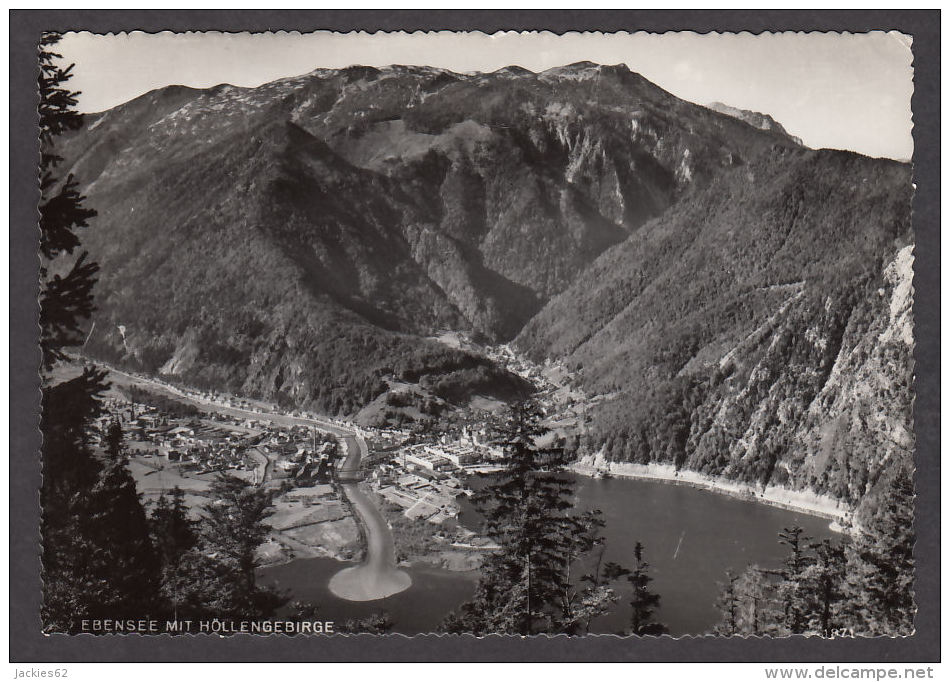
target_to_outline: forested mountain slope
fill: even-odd
[[[853,503],[866,498],[911,451],[910,168],[845,152],[808,150],[768,116],[721,107],[725,114],[679,100],[625,68],[581,63],[536,74],[513,66],[490,74],[460,74],[424,66],[322,70],[252,88],[164,88],[86,120],[86,125],[57,146],[99,215],[84,239],[102,269],[88,353],[152,372],[331,412],[353,413],[385,390],[387,379],[439,381],[511,398],[524,386],[483,358],[423,339],[441,329],[465,330],[491,341],[510,341],[537,360],[564,359],[589,393],[604,395],[579,445],[579,454],[602,452],[616,461],[663,462],[745,481],[814,489]]]
[[[585,390],[608,396],[591,415],[591,425],[580,446],[580,454],[602,451],[608,459],[643,463],[660,462],[751,483],[808,488],[855,504],[882,485],[896,469],[909,464],[913,446],[911,402],[912,369],[910,167],[842,151],[781,150],[755,163],[720,174],[709,187],[690,194],[626,241],[603,254],[574,285],[550,302],[522,331],[515,344],[537,359],[562,358],[579,373]]]
[[[249,89],[223,85],[203,91],[173,85],[103,113],[86,116],[86,127],[60,141],[59,150],[99,214],[86,244],[102,269],[90,353],[188,380],[336,411],[352,411],[379,392],[386,375],[439,373],[438,362],[418,359],[448,352],[415,337],[446,328],[468,330],[494,341],[511,339],[551,297],[566,288],[590,262],[696,187],[704,186],[719,173],[793,142],[785,134],[761,130],[674,97],[625,68],[581,63],[536,74],[513,67],[490,74],[457,74],[429,67],[327,69]],[[482,363],[455,353],[447,366]]]

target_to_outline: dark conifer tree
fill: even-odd
[[[124,435],[120,424],[117,420],[113,420],[108,426],[103,440],[103,444],[107,454],[113,459],[120,459],[123,455]]]
[[[779,543],[788,546],[788,552],[780,575],[781,579],[778,589],[782,601],[784,618],[783,624],[789,634],[801,634],[805,632],[807,624],[808,596],[805,592],[803,582],[803,571],[813,563],[813,557],[808,554],[809,538],[799,526],[782,529],[779,535]]]
[[[740,634],[741,630],[739,624],[741,604],[741,599],[737,587],[739,577],[731,571],[727,571],[726,580],[723,584],[717,603],[717,607],[721,615],[721,620],[714,630],[715,634],[730,636]]]
[[[806,631],[817,633],[825,637],[831,637],[834,631],[843,626],[841,618],[842,601],[844,597],[845,575],[845,556],[842,547],[828,540],[810,545],[814,559],[800,574],[801,592],[805,600]]]
[[[649,574],[649,565],[643,558],[643,547],[641,543],[637,542],[634,549],[634,567],[627,579],[633,585],[631,624],[631,634],[639,636],[657,636],[668,632],[666,626],[654,620],[653,615],[660,602],[660,596],[649,589],[649,584],[653,579]]]
[[[198,540],[197,522],[190,519],[184,500],[184,493],[177,485],[171,492],[170,499],[164,494],[160,495],[150,515],[150,525],[154,546],[164,566],[194,547]]]
[[[41,345],[44,371],[51,370],[56,361],[66,359],[65,349],[83,343],[81,325],[94,310],[92,291],[99,266],[87,260],[86,252],[74,256],[80,244],[78,230],[88,227],[88,220],[97,214],[83,205],[85,198],[78,192],[76,180],[70,175],[63,180],[55,175],[55,170],[61,159],[54,151],[55,137],[82,126],[82,116],[74,109],[79,92],[72,92],[64,85],[71,77],[72,65],[64,69],[55,62],[61,56],[50,50],[60,39],[59,34],[51,33],[42,37],[39,48],[40,75],[38,81],[40,94],[39,117],[41,147],[40,178],[41,195],[40,212]]]
[[[272,495],[266,490],[254,487],[242,480],[232,476],[222,475],[212,484],[210,492],[215,502],[206,507],[205,523],[206,527],[204,536],[210,548],[227,563],[231,564],[241,578],[242,587],[249,596],[255,592],[256,551],[265,539],[270,529],[265,520],[272,509]]]
[[[148,536],[146,518],[133,480],[123,460],[111,460],[104,467],[91,489],[75,492],[67,510],[77,515],[72,521],[55,526],[46,525],[44,539],[44,566],[45,596],[43,610],[44,627],[47,631],[76,632],[82,618],[138,619],[158,616],[162,610],[159,596],[159,566]]]
[[[577,625],[575,615],[565,610],[565,595],[571,591],[569,564],[584,551],[584,545],[591,546],[590,537],[576,532],[586,521],[568,512],[572,505],[574,486],[572,479],[564,473],[566,455],[560,447],[542,447],[537,444],[548,432],[542,425],[543,416],[537,404],[529,401],[515,406],[499,438],[505,449],[502,471],[492,476],[492,482],[472,498],[486,519],[485,530],[502,547],[485,562],[474,598],[446,620],[444,627],[451,632],[531,634],[569,631]]]
[[[856,634],[869,635],[902,636],[913,634],[916,608],[913,594],[914,564],[913,550],[915,541],[913,505],[914,491],[911,474],[902,469],[895,474],[889,487],[885,502],[872,517],[864,531],[847,547],[847,621]]]
[[[223,617],[253,619],[270,617],[288,599],[256,584],[256,570],[259,566],[256,554],[257,549],[265,540],[270,529],[265,520],[272,510],[272,492],[254,487],[233,476],[221,475],[212,485],[209,493],[212,500],[204,506],[198,542],[192,550],[185,553],[176,572],[166,577],[165,594],[175,595],[178,613],[192,618],[209,617]]]
[[[784,615],[781,600],[775,596],[777,585],[781,578],[780,573],[774,570],[766,570],[751,564],[741,573],[737,575],[727,572],[727,581],[723,584],[717,603],[721,616],[721,620],[714,629],[715,634],[730,635],[787,635],[788,631],[784,628]]]
[[[74,494],[82,490],[88,490],[94,483],[101,467],[93,455],[89,445],[88,426],[101,412],[101,394],[106,388],[103,382],[104,374],[96,370],[87,370],[75,378],[52,385],[44,385],[42,399],[41,430],[43,434],[43,483],[41,499],[45,515],[60,522],[59,514],[64,513]]]
[[[50,50],[61,38],[54,32],[41,37],[38,54],[40,69],[38,87],[40,95],[39,118],[41,149],[40,172],[40,339],[43,375],[41,428],[43,435],[43,483],[41,488],[44,601],[41,613],[46,631],[71,631],[75,626],[75,618],[86,611],[87,598],[83,591],[82,552],[89,539],[82,524],[89,516],[87,505],[102,468],[90,449],[86,432],[93,419],[101,413],[101,393],[105,390],[104,373],[87,367],[78,376],[53,384],[50,375],[56,363],[66,358],[66,349],[81,342],[81,326],[93,309],[92,289],[97,268],[82,254],[74,254],[79,244],[78,232],[96,212],[84,207],[73,178],[59,179],[54,172],[61,159],[54,153],[55,137],[81,126],[82,118],[74,109],[77,94],[64,87],[73,67],[61,68],[55,63],[59,56]]]
[[[747,577],[741,594],[748,604],[748,632],[754,635],[759,635],[771,631],[770,623],[777,620],[773,617],[774,611],[770,597],[770,588],[766,572],[757,566],[752,566],[747,573]]]
[[[171,493],[171,501],[162,493],[151,513],[149,520],[150,533],[161,567],[162,596],[170,607],[173,616],[177,616],[177,612],[183,601],[177,590],[181,585],[186,573],[186,558],[196,548],[199,537],[197,523],[189,518],[183,491],[176,486]]]
[[[133,479],[123,458],[108,461],[90,495],[85,517],[82,521],[83,541],[89,550],[80,569],[85,578],[87,600],[93,617],[143,618],[156,615],[159,609],[160,565],[150,539],[147,518]]]

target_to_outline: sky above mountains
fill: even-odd
[[[112,35],[68,33],[57,48],[67,62],[77,63],[71,87],[82,91],[78,107],[85,112],[103,111],[152,90],[172,83],[204,88],[223,83],[249,87],[320,68],[340,68],[356,64],[383,66],[391,64],[432,65],[460,72],[488,72],[514,64],[536,71],[584,60],[606,64],[622,63],[677,96],[701,104],[720,101],[739,108],[768,113],[808,146],[850,149],[867,155],[909,160],[913,151],[910,99],[913,91],[911,37],[896,33],[839,34],[835,33],[725,34],[667,33],[663,34],[499,33],[310,33],[225,34],[221,33],[152,34],[139,33]]]

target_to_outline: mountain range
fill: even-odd
[[[680,100],[627,68],[583,62],[536,73],[513,66],[483,75],[411,66],[330,68],[252,88],[223,85],[202,91],[174,85],[86,118],[86,126],[56,144],[98,215],[84,242],[102,268],[87,353],[180,380],[336,413],[354,413],[398,382],[417,382],[449,402],[481,394],[509,400],[525,392],[524,383],[479,354],[447,347],[429,338],[443,330],[461,330],[490,343],[507,342],[537,361],[558,360],[574,371],[584,391],[604,398],[575,446],[578,454],[642,462],[665,462],[733,479],[815,490],[859,506],[911,454],[911,172],[908,165],[839,151],[808,149],[769,116],[718,105],[708,108]]]

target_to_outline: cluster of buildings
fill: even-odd
[[[191,468],[201,473],[225,469],[244,469],[253,484],[290,479],[300,486],[329,482],[342,450],[335,437],[306,426],[280,426],[271,422],[265,415],[272,410],[264,404],[236,396],[176,387],[160,381],[171,393],[211,406],[208,414],[200,420],[162,415],[156,407],[113,400],[107,410],[121,419],[129,441],[153,445],[154,450],[144,456],[162,456],[184,468]],[[491,414],[462,412],[441,424],[441,434],[426,442],[409,443],[417,436],[399,429],[360,428],[344,421],[295,410],[288,416],[329,422],[359,433],[370,442],[370,454],[362,463],[372,490],[411,519],[422,519],[437,525],[456,519],[460,511],[459,497],[469,493],[464,482],[466,475],[496,470],[504,453],[490,438],[497,430]],[[560,435],[575,430],[583,418],[583,396],[572,391],[564,368],[532,364],[504,345],[484,350],[489,357],[538,387],[537,397],[552,429]],[[243,410],[241,418],[214,410],[212,406]],[[115,416],[103,417],[102,433]]]
[[[463,427],[462,437],[454,441],[444,436],[437,442],[419,443],[394,449],[387,460],[376,465],[369,479],[370,486],[382,498],[401,509],[406,517],[413,519],[423,519],[434,524],[441,524],[458,516],[460,510],[457,501],[459,496],[468,493],[462,479],[466,474],[489,470],[496,466],[502,453],[499,448],[483,441],[483,435]]]
[[[560,362],[547,360],[544,365],[538,365],[514,352],[508,345],[487,348],[486,355],[510,371],[531,382],[537,389],[534,397],[546,418],[545,424],[555,437],[562,438],[583,428],[586,418],[588,408],[596,402],[574,386],[571,372]]]
[[[297,484],[326,483],[331,479],[333,466],[339,454],[339,449],[336,438],[298,425],[289,429],[273,429],[266,432],[254,449],[263,455],[272,466],[270,470],[255,471],[255,483],[260,483],[266,480],[294,479]]]
[[[406,517],[412,519],[422,519],[435,524],[442,524],[449,519],[455,519],[460,511],[457,501],[458,497],[464,490],[459,480],[445,473],[438,473],[423,469],[419,471],[408,471],[395,464],[383,464],[376,468],[369,480],[370,486],[377,494],[388,502],[400,508]]]
[[[516,353],[507,345],[487,347],[484,352],[489,358],[509,371],[532,383],[534,386],[545,387],[550,383],[543,373],[543,367],[533,363]]]
[[[339,450],[335,437],[302,426],[280,427],[262,420],[214,415],[214,419],[177,418],[164,415],[154,406],[113,398],[104,403],[105,412],[97,421],[93,441],[100,444],[112,423],[118,422],[131,449],[144,458],[159,457],[185,471],[200,473],[228,470],[250,471],[250,480],[257,485],[270,480],[292,478],[302,482],[324,482],[330,479],[333,464]]]
[[[204,473],[212,471],[252,469],[255,464],[252,458],[248,458],[246,452],[250,438],[249,433],[232,431],[224,424],[219,425],[192,418],[178,419],[164,415],[154,406],[115,399],[105,401],[106,412],[97,420],[94,441],[101,443],[111,424],[117,422],[121,426],[126,442],[136,453],[145,458],[161,457],[170,463],[178,463],[183,469]]]
[[[157,445],[158,453],[166,458],[169,463],[180,463],[182,470],[192,470],[198,473],[226,470],[246,470],[252,468],[253,464],[246,454],[246,440],[241,436],[224,430],[195,423],[191,423],[164,430],[160,429],[146,435],[149,442]]]
[[[401,459],[404,467],[413,466],[417,468],[441,472],[462,470],[489,465],[500,457],[500,451],[496,448],[487,448],[461,442],[447,444],[437,443],[416,445],[404,448],[396,456]]]

